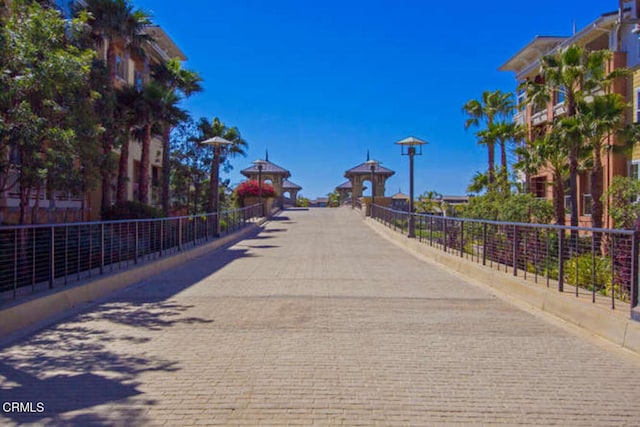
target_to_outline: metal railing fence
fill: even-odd
[[[639,233],[632,230],[604,229],[466,219],[414,213],[415,239],[425,244],[451,254],[518,276],[555,287],[561,292],[574,292],[576,296],[589,294],[593,303],[606,298],[613,310],[621,301],[632,308],[638,305],[638,267]],[[408,234],[410,213],[374,205],[371,214],[372,218],[401,233]]]
[[[146,261],[160,258],[209,241],[217,237],[219,229],[222,236],[243,228],[253,219],[263,215],[261,205],[257,204],[248,207],[220,212],[220,225],[216,213],[155,219],[129,220],[24,226],[0,226],[0,300],[15,299],[19,294],[31,293],[110,272]]]

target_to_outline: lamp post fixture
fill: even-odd
[[[401,146],[401,154],[409,156],[410,166],[410,181],[409,210],[408,233],[408,237],[412,238],[415,237],[415,219],[413,215],[414,211],[414,156],[418,155],[422,155],[422,146],[428,143],[427,142],[411,136],[395,143]]]
[[[254,161],[253,164],[257,166],[258,172],[258,176],[259,194],[258,192],[259,199],[259,203],[261,211],[261,212],[264,216],[263,210],[264,210],[262,199],[262,172],[267,162],[264,160],[259,159],[259,160]]]
[[[373,208],[375,201],[375,178],[374,173],[376,169],[376,167],[381,163],[375,160],[371,159],[364,162],[370,167],[371,175],[370,177],[371,181],[371,202],[370,215],[368,216],[373,216]]]
[[[211,178],[214,182],[212,190],[216,194],[214,199],[215,203],[214,209],[215,215],[215,222],[214,227],[215,233],[215,237],[219,236],[221,230],[220,225],[220,205],[219,182],[219,174],[220,160],[222,152],[222,148],[228,146],[232,145],[232,142],[225,139],[219,136],[216,136],[201,142],[201,144],[212,146],[214,151],[213,168]]]

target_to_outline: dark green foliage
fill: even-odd
[[[117,203],[109,208],[104,210],[103,215],[103,220],[143,219],[161,218],[165,216],[161,210],[137,201],[126,201]]]

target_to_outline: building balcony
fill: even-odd
[[[540,111],[533,114],[531,120],[532,125],[538,125],[544,123],[548,121],[548,114],[546,110],[542,110],[544,111]]]
[[[525,111],[518,111],[514,116],[514,123],[517,125],[525,125],[526,121],[526,116]]]
[[[554,117],[556,117],[561,116],[566,114],[567,110],[564,102],[562,102],[555,105],[554,104],[553,111]]]

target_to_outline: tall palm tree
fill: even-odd
[[[479,145],[483,145],[487,147],[488,159],[488,170],[487,172],[489,189],[491,189],[495,181],[495,147],[497,138],[496,134],[492,132],[493,128],[491,126],[490,128],[481,130],[476,133],[477,140]]]
[[[580,46],[574,44],[562,49],[556,53],[541,58],[540,80],[524,82],[522,86],[526,89],[528,98],[534,105],[544,105],[551,100],[555,93],[563,94],[566,113],[566,118],[572,119],[581,114],[579,106],[584,104],[585,99],[599,89],[603,89],[612,79],[623,74],[622,70],[616,70],[612,73],[606,74],[606,64],[611,55],[608,50],[589,51]],[[567,148],[570,184],[569,192],[571,203],[571,226],[578,226],[577,182],[580,154],[584,144],[579,132],[562,132],[563,143]],[[566,131],[568,122],[564,121]]]
[[[465,130],[474,127],[479,127],[484,123],[488,129],[498,122],[506,122],[515,108],[515,105],[512,94],[497,90],[492,92],[488,91],[484,91],[480,100],[470,100],[464,104],[462,110],[468,117],[465,123]],[[482,134],[480,143],[487,146],[489,163],[488,168],[489,180],[489,184],[493,184],[495,179],[494,175],[495,143],[495,138],[491,138],[489,133],[486,132]]]
[[[221,156],[218,162],[212,155],[211,162],[210,185],[208,195],[208,203],[207,212],[216,212],[218,207],[215,189],[219,187],[219,165],[224,165],[225,168],[229,169],[230,165],[226,164],[227,158],[239,155],[245,155],[245,149],[248,143],[241,137],[240,132],[236,127],[230,128],[225,125],[219,118],[215,117],[210,123],[206,118],[201,118],[198,124],[202,140],[219,136],[224,138],[232,143],[231,145],[220,152]]]
[[[582,113],[580,123],[582,133],[592,154],[592,163],[590,172],[592,205],[592,224],[594,228],[601,228],[603,224],[604,210],[602,201],[603,187],[603,173],[602,156],[606,140],[621,127],[627,106],[622,96],[618,94],[606,94],[599,96],[594,96],[592,102],[579,106]]]
[[[164,115],[167,119],[163,124],[163,132],[162,188],[161,199],[163,209],[165,213],[169,211],[170,199],[170,187],[171,165],[170,158],[171,146],[170,139],[171,131],[176,124],[176,117],[169,114],[171,109],[175,112],[175,102],[176,96],[185,97],[189,97],[194,93],[202,91],[201,83],[202,79],[199,74],[183,67],[180,60],[176,58],[168,61],[153,65],[151,72],[155,80],[166,87],[167,98],[165,104],[165,110],[167,110]]]
[[[130,140],[133,134],[140,123],[141,115],[141,104],[144,100],[141,92],[134,86],[128,85],[116,91],[117,102],[116,119],[119,124],[115,127],[120,130],[119,138],[120,154],[118,168],[118,173],[116,195],[116,199],[119,203],[127,200],[126,185],[129,179],[128,172]]]
[[[553,190],[553,201],[556,224],[563,225],[565,221],[565,179],[568,171],[566,159],[567,155],[567,149],[562,140],[560,127],[555,127],[549,132],[544,134],[538,138],[524,146],[520,146],[515,150],[518,160],[514,166],[515,168],[524,172],[528,176],[543,167],[547,167],[551,172],[552,180],[550,184]]]
[[[135,8],[129,0],[85,0],[74,4],[74,15],[88,13],[88,20],[96,47],[98,51],[106,45],[106,64],[110,83],[104,86],[102,95],[105,99],[104,104],[103,119],[105,131],[102,136],[103,154],[102,179],[102,204],[103,208],[111,206],[111,179],[112,169],[110,165],[110,159],[114,145],[117,132],[114,128],[115,95],[114,90],[117,78],[116,69],[116,51],[115,44],[120,41],[125,48],[138,48],[151,39],[144,31],[145,27],[151,24],[150,16],[146,12]]]
[[[139,135],[142,144],[140,165],[138,178],[139,186],[138,196],[141,203],[150,204],[150,160],[151,142],[154,131],[162,117],[164,103],[166,98],[166,94],[164,88],[160,85],[154,82],[150,82],[143,87],[142,92],[142,100],[139,105],[140,122]]]

